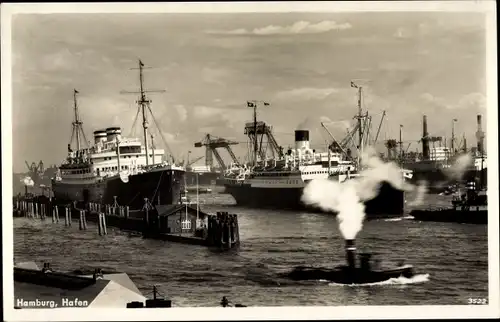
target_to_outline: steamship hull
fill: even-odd
[[[409,183],[416,184],[423,181],[427,182],[428,192],[431,193],[440,193],[444,191],[450,183],[456,180],[451,180],[445,168],[437,166],[438,165],[425,167],[421,166],[417,164],[404,164],[405,168],[412,170],[413,175]],[[482,170],[472,169],[465,171],[460,180],[473,181],[479,180],[482,176],[484,184],[486,184],[487,172],[487,168]]]
[[[143,207],[146,197],[153,204],[175,204],[180,202],[181,192],[184,188],[184,171],[168,169],[157,169],[147,172],[128,176],[128,182],[123,182],[119,176],[112,177],[103,179],[102,181],[68,182],[53,180],[52,185],[53,194],[57,202],[94,202],[104,204],[113,204],[115,201],[114,196],[119,205],[127,205],[132,209],[139,209]]]
[[[304,204],[301,200],[303,192],[303,188],[256,188],[247,183],[225,183],[225,192],[231,195],[236,201],[237,205],[254,208],[304,211],[325,212],[324,210]],[[379,193],[374,199],[365,202],[367,219],[388,218],[400,216],[404,213],[405,194],[404,191],[395,188],[387,182],[382,182]]]

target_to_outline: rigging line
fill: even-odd
[[[135,135],[135,130],[136,124],[140,110],[141,109],[137,108],[137,112],[134,119],[130,132],[129,136],[131,137]]]
[[[84,133],[83,127],[80,127],[81,132],[85,141],[85,144],[88,148],[89,143],[86,137],[85,132]]]
[[[151,200],[155,200],[153,199],[155,198],[159,187],[161,182],[162,177],[165,171],[162,171],[161,175],[160,176],[159,180],[153,195],[151,199]]]
[[[72,124],[72,130],[71,130],[72,132],[71,137],[69,142],[70,146],[72,144],[75,132],[74,126]]]
[[[161,137],[170,155],[173,157],[173,155],[172,151],[169,146],[166,140],[165,139],[160,127],[155,118],[149,105],[149,103],[147,106],[149,111],[150,111],[153,121],[154,122]]]

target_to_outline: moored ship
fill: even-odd
[[[218,179],[222,177],[222,173],[218,171],[215,171],[207,166],[190,166],[186,168],[186,179],[188,187],[196,187],[196,185],[207,187],[208,186],[214,186]]]
[[[421,140],[422,148],[422,153],[418,157],[411,159],[408,157],[399,156],[402,166],[413,171],[412,183],[423,181],[427,182],[428,191],[432,193],[440,193],[446,190],[448,185],[453,184],[457,181],[463,181],[479,180],[486,185],[487,169],[487,158],[484,149],[484,133],[482,130],[482,116],[477,114],[477,130],[476,134],[477,142],[477,149],[468,152],[465,137],[460,151],[454,148],[454,131],[452,127],[452,147],[440,146],[434,146],[430,147],[430,143],[441,142],[442,138],[430,136],[428,132],[427,123],[427,118],[424,114],[422,123],[423,131]],[[450,171],[457,159],[468,153],[471,157],[469,163],[459,177],[452,175]],[[457,121],[454,118],[453,122]]]
[[[229,169],[224,180],[225,191],[232,195],[238,205],[260,208],[267,208],[323,211],[315,207],[305,205],[302,199],[304,189],[310,181],[317,179],[327,179],[341,182],[359,176],[358,171],[360,167],[363,148],[369,141],[368,112],[363,113],[361,104],[362,88],[351,82],[351,86],[358,90],[358,123],[341,143],[337,142],[331,133],[332,142],[326,152],[318,152],[310,147],[309,138],[309,131],[301,129],[295,131],[295,148],[283,153],[283,148],[278,146],[268,126],[263,121],[257,122],[257,101],[251,101],[247,102],[248,107],[253,107],[254,123],[246,123],[245,132],[249,137],[253,146],[253,163],[249,166],[237,166],[233,169]],[[365,202],[368,218],[401,216],[404,212],[405,192],[386,181],[382,181],[375,197]],[[360,150],[356,161],[352,156],[348,147],[356,132],[359,136],[357,144]],[[259,149],[263,141],[263,136],[267,136],[267,140],[272,148],[273,156],[272,160],[267,160],[266,150]],[[406,174],[411,178],[411,171],[401,171],[402,181]],[[261,103],[265,106],[270,104],[266,102]]]
[[[232,169],[225,179],[225,191],[233,196],[238,205],[262,208],[297,210],[308,210],[321,211],[321,209],[308,206],[302,202],[303,190],[310,181],[317,179],[328,179],[343,182],[348,179],[353,179],[357,177],[355,163],[343,159],[341,153],[325,152],[317,152],[309,148],[309,132],[305,130],[295,130],[296,148],[288,150],[284,159],[270,161],[253,168]],[[370,218],[379,217],[390,217],[396,215],[401,215],[404,211],[404,201],[405,195],[404,191],[396,188],[387,182],[381,182],[378,195],[374,198],[365,202],[366,212]]]
[[[150,101],[146,99],[142,84],[142,69],[144,65],[139,60],[139,65],[141,85],[140,98],[138,102],[143,114],[144,144],[137,138],[122,138],[120,127],[110,127],[105,130],[98,130],[94,132],[94,143],[91,147],[81,148],[80,143],[81,136],[85,137],[79,117],[76,96],[79,91],[74,90],[74,98],[75,120],[73,124],[73,135],[76,139],[76,150],[71,150],[71,141],[68,147],[68,156],[63,164],[59,168],[58,174],[52,181],[52,189],[57,202],[68,202],[77,201],[127,205],[133,209],[141,208],[144,204],[146,197],[152,204],[172,204],[179,203],[181,198],[181,192],[184,188],[184,168],[171,162],[164,161],[165,153],[163,149],[156,149],[153,144],[148,147],[147,132],[147,122],[145,108],[149,109]]]

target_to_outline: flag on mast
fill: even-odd
[[[351,87],[355,88],[359,88],[358,87],[352,80],[351,82]]]
[[[255,107],[256,106],[254,102],[247,101],[247,107]]]
[[[265,107],[266,106],[267,106],[271,105],[267,102],[264,102]]]
[[[141,67],[144,67],[144,65],[140,59],[139,62],[139,63]]]
[[[80,93],[75,89],[74,88],[74,93],[76,94]]]

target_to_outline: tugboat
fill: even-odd
[[[372,268],[370,261],[372,254],[366,253],[360,254],[360,266],[356,268],[356,249],[354,240],[346,240],[345,247],[347,265],[338,266],[332,269],[328,268],[309,268],[301,266],[296,268],[286,275],[286,277],[295,280],[325,280],[339,284],[368,284],[386,281],[392,278],[398,278],[402,276],[406,278],[410,278],[414,276],[413,265],[404,265],[403,263],[392,269],[382,269]]]
[[[488,220],[487,197],[487,191],[482,189],[476,189],[476,185],[474,181],[467,184],[467,189],[466,193],[461,194],[460,191],[454,196],[451,202],[452,206],[449,208],[445,208],[416,209],[410,212],[410,215],[414,217],[414,220],[421,221],[448,222],[479,224],[487,224]]]

